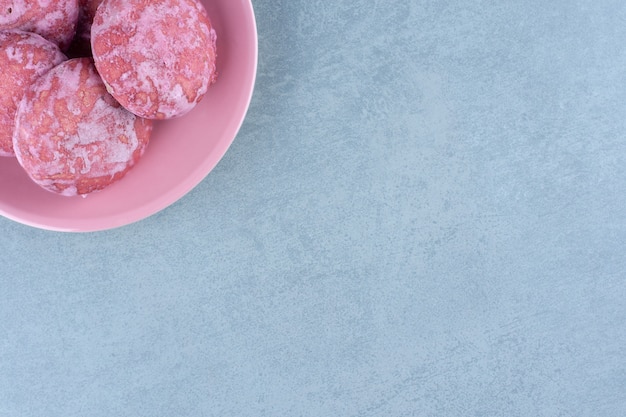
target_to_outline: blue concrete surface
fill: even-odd
[[[255,0],[260,42],[258,83],[248,117],[234,144],[217,168],[186,197],[162,212],[136,224],[102,233],[68,234],[41,231],[0,218],[0,416],[84,416],[355,417],[386,416],[620,417],[626,415],[626,7],[624,1],[337,0]]]

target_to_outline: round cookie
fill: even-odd
[[[65,56],[56,45],[36,34],[17,30],[0,31],[0,72],[3,78],[0,94],[0,106],[3,110],[0,114],[0,156],[14,156],[12,137],[14,129],[14,120],[18,105],[28,89],[37,79],[55,66],[66,60]]]
[[[150,119],[166,119],[180,116],[188,112],[200,101],[216,78],[216,36],[203,5],[197,0],[106,0],[98,8],[92,25],[91,42],[95,64],[109,91],[122,105],[135,114]]]
[[[0,0],[0,30],[9,29],[18,29],[36,33],[57,44],[63,51],[69,47],[75,32],[79,9],[77,0],[49,0],[45,1],[25,0]]]
[[[142,155],[147,145],[152,128],[152,122],[138,117],[124,109],[109,95],[90,58],[79,58],[66,61],[39,78],[20,103],[16,119],[16,127],[13,138],[14,149],[19,162],[34,182],[48,190],[67,196],[82,195],[102,189],[123,177]]]

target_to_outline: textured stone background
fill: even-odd
[[[217,416],[221,417],[312,416],[326,417],[407,416],[625,416],[626,408],[626,4],[622,1],[336,0],[255,0],[260,41],[258,82],[250,112],[237,140],[217,168],[190,194],[166,210],[139,223],[108,232],[72,235],[40,231],[0,218],[0,416]]]

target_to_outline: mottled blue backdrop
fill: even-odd
[[[622,0],[518,1],[442,0],[253,0],[258,19],[260,58],[257,85],[247,120],[226,157],[200,185],[175,205],[139,223],[102,233],[68,234],[41,231],[0,218],[0,416],[124,417],[203,416],[228,417],[402,417],[417,416],[624,417],[626,411],[626,3]]]

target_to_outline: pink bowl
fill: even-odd
[[[161,210],[178,200],[199,183],[216,165],[226,152],[236,135],[243,121],[251,99],[256,75],[258,50],[255,18],[250,0],[202,0],[208,12],[218,36],[217,45],[218,56],[217,67],[219,78],[198,106],[184,117],[156,123],[151,141],[142,159],[123,179],[100,192],[91,194],[87,197],[63,197],[42,189],[30,180],[14,158],[0,157],[0,215],[24,224],[50,230],[80,232],[110,229],[141,220]]]

